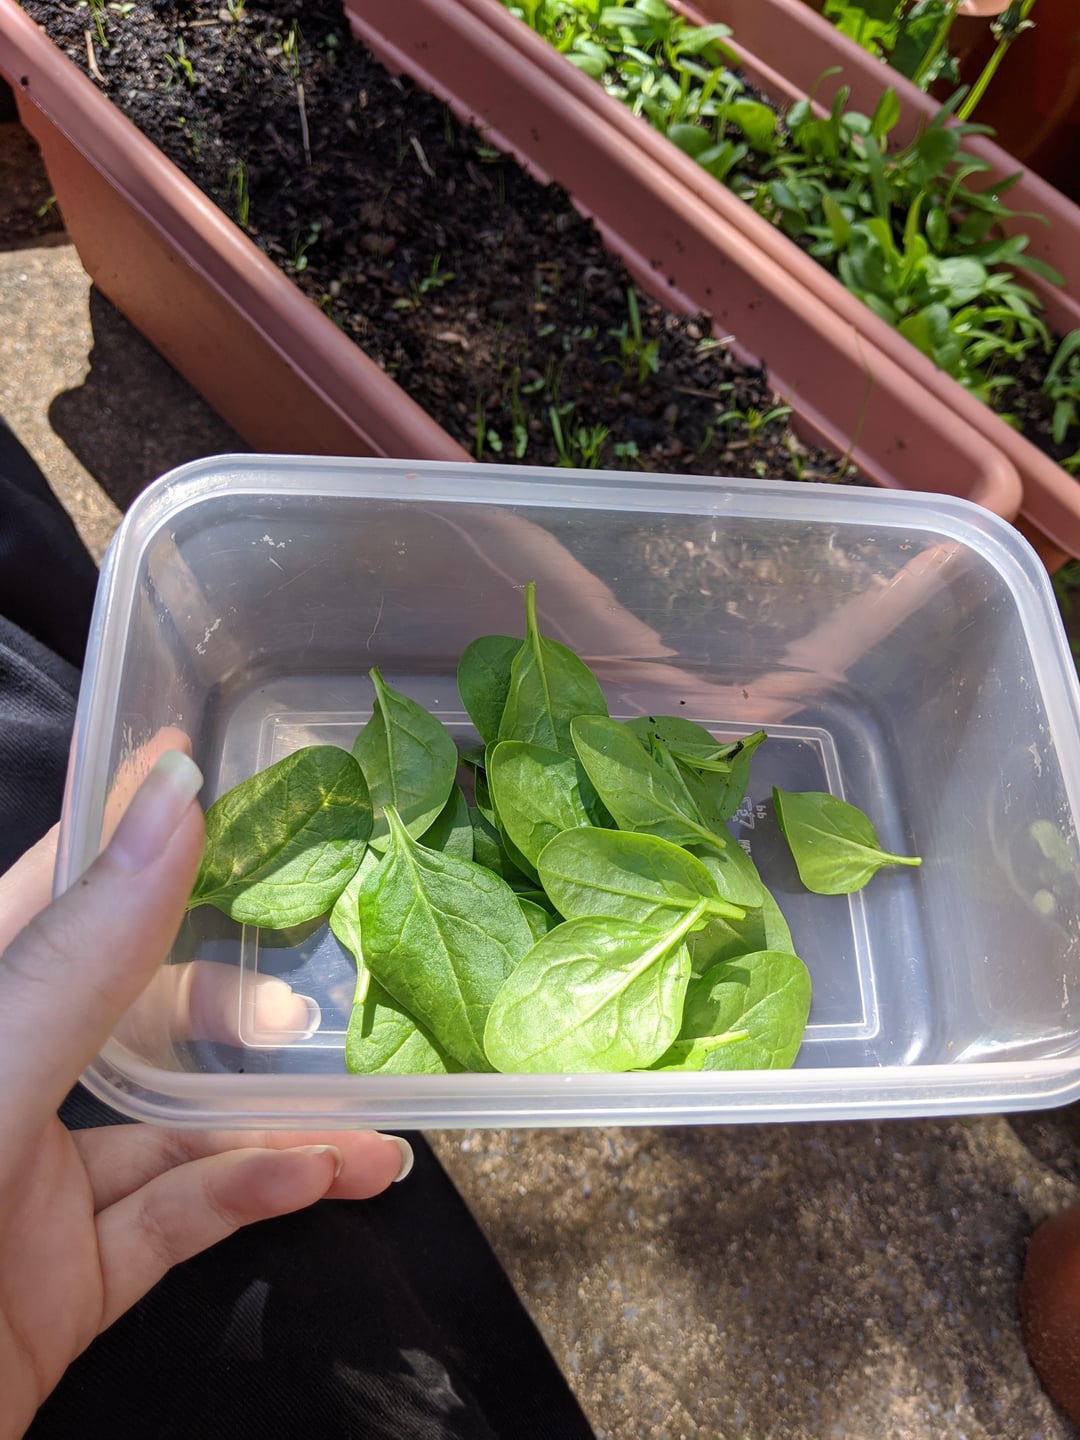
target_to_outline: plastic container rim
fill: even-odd
[[[54,882],[56,895],[67,889],[95,854],[124,652],[105,646],[110,631],[125,630],[140,564],[152,538],[186,511],[217,495],[290,495],[419,503],[707,515],[930,530],[944,541],[967,546],[996,568],[1015,599],[1027,638],[1036,622],[1052,646],[1033,658],[1066,779],[1080,786],[1080,690],[1048,575],[1031,546],[1008,522],[957,496],[748,479],[642,475],[614,471],[558,470],[451,462],[239,454],[193,461],[165,474],[139,494],[114,536],[103,563],[77,711]],[[1080,1057],[850,1069],[725,1072],[720,1090],[713,1075],[680,1074],[677,1092],[647,1075],[348,1077],[358,1109],[351,1122],[332,1102],[342,1096],[341,1076],[229,1076],[230,1105],[258,1099],[276,1087],[300,1103],[300,1109],[233,1117],[211,1099],[221,1077],[147,1067],[111,1040],[83,1080],[96,1095],[133,1117],[172,1124],[285,1124],[318,1116],[338,1123],[537,1124],[586,1123],[728,1122],[769,1118],[782,1107],[788,1118],[812,1119],[957,1113],[1065,1104],[1080,1091]],[[128,1091],[145,1079],[141,1099]]]

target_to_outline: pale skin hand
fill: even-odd
[[[190,762],[180,756],[150,774],[104,853],[66,895],[48,904],[55,844],[52,833],[0,878],[0,1438],[20,1436],[71,1360],[170,1269],[244,1225],[306,1207],[323,1197],[364,1199],[385,1190],[407,1167],[407,1145],[373,1133],[187,1133],[133,1125],[69,1133],[56,1116],[61,1101],[162,963],[179,926],[201,853],[204,823],[193,797],[199,776]]]

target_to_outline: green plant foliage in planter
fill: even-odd
[[[989,165],[964,151],[964,138],[986,130],[969,122],[952,123],[963,98],[959,92],[908,146],[889,148],[901,111],[895,91],[885,90],[872,116],[847,109],[848,90],[839,89],[829,114],[820,117],[807,99],[780,111],[752,89],[737,69],[725,25],[694,26],[661,0],[636,0],[632,5],[604,6],[593,0],[504,0],[510,9],[590,75],[832,272],[867,306],[1072,473],[1080,469],[1080,414],[1076,402],[1076,348],[1080,341],[1050,335],[1038,296],[1025,284],[1025,271],[1060,284],[1056,271],[1027,253],[1027,235],[1002,236],[1000,223],[1015,216],[1006,203],[1008,182],[982,193],[968,183]]]

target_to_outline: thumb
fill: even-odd
[[[201,773],[190,758],[172,750],[160,758],[122,818],[106,850],[68,892],[51,903],[19,934],[0,958],[0,1093],[12,1099],[0,1124],[10,1137],[16,1128],[31,1136],[57,1107],[85,1067],[101,1049],[119,1019],[163,961],[177,933],[200,860],[203,838],[203,818],[194,798],[202,783]]]

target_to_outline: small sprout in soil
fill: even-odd
[[[574,425],[572,419],[564,428],[558,408],[554,406],[548,408],[553,437],[558,453],[558,466],[570,468],[597,468],[601,461],[601,453],[610,433],[609,427],[602,424],[595,424],[590,427],[580,424]]]
[[[290,261],[291,267],[295,273],[302,273],[308,266],[308,253],[320,238],[322,227],[319,222],[312,222],[308,228],[306,236],[302,236],[299,232],[293,238],[293,251]]]
[[[239,24],[243,22],[247,15],[246,4],[246,0],[225,0],[225,12],[231,21],[235,24]]]
[[[42,219],[46,217],[53,209],[56,206],[57,200],[56,194],[52,194],[37,208],[36,213],[37,218]]]
[[[238,160],[228,170],[228,183],[234,202],[234,209],[236,220],[241,227],[247,229],[250,212],[250,196],[246,168],[243,160]]]
[[[410,280],[410,297],[395,300],[393,309],[414,311],[420,308],[423,300],[430,292],[440,290],[454,279],[454,272],[441,270],[441,256],[437,253],[433,258],[427,275],[418,280],[413,276]]]
[[[655,339],[648,341],[644,339],[639,306],[635,292],[631,287],[627,292],[628,319],[620,328],[609,331],[611,337],[619,341],[620,350],[619,355],[613,358],[621,367],[624,377],[628,379],[636,373],[637,384],[641,386],[659,370],[659,341]]]
[[[169,68],[169,73],[166,77],[164,88],[169,88],[176,79],[182,78],[189,88],[195,88],[196,78],[192,64],[187,55],[185,42],[183,36],[178,36],[176,47],[176,53],[165,52],[163,57],[166,64]]]
[[[528,449],[528,433],[527,422],[520,398],[520,367],[515,366],[512,374],[511,385],[511,414],[514,458],[518,460],[523,459]]]
[[[100,45],[104,48],[108,48],[109,44],[105,28],[106,10],[105,0],[88,0],[88,5]],[[76,8],[83,8],[82,2]]]
[[[294,83],[298,81],[300,76],[300,48],[302,41],[302,33],[298,22],[293,20],[285,34],[278,37],[278,45],[288,73]]]
[[[121,18],[125,18],[135,10],[135,5],[134,0],[127,0],[127,3],[108,3],[108,10],[120,16]]]
[[[796,438],[789,432],[784,439],[784,446],[789,456],[794,477],[798,481],[802,481],[806,471],[806,457]]]
[[[782,405],[763,412],[754,407],[749,407],[744,410],[732,409],[725,412],[718,417],[718,423],[726,425],[730,436],[739,426],[744,432],[747,444],[753,444],[763,429],[772,422],[787,420],[791,413],[791,406]]]
[[[1070,428],[1080,422],[1080,328],[1064,337],[1054,356],[1043,385],[1043,391],[1054,406],[1052,421],[1052,435],[1056,444],[1063,444]],[[1068,468],[1070,462],[1062,462]]]

